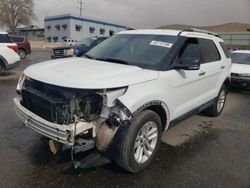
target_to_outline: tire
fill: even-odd
[[[21,49],[20,50],[19,48],[18,53],[21,59],[24,59],[26,57],[26,53],[25,50]]]
[[[0,58],[0,74],[4,71],[4,67]]]
[[[158,150],[161,140],[162,127],[161,120],[158,114],[150,110],[143,111],[137,116],[132,120],[131,124],[124,129],[119,130],[117,135],[119,139],[116,139],[115,145],[116,151],[115,160],[118,165],[128,171],[132,173],[138,173],[142,171],[149,166]],[[148,135],[142,138],[145,133]]]
[[[219,116],[222,112],[225,106],[227,95],[228,88],[224,85],[223,85],[218,95],[214,101],[213,105],[206,110],[205,112],[206,112],[208,116],[215,117]]]

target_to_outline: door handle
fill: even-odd
[[[199,74],[199,76],[203,76],[207,73],[205,71],[201,71]]]
[[[225,66],[221,66],[221,69],[225,69]]]

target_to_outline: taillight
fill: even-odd
[[[18,53],[18,49],[17,46],[12,45],[8,45],[7,47],[13,50],[17,53]]]

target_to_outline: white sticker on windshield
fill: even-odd
[[[151,45],[163,47],[167,48],[171,48],[173,44],[168,42],[160,41],[153,41],[149,44]]]

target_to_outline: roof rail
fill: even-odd
[[[183,32],[197,32],[206,34],[211,35],[216,37],[221,38],[221,37],[218,33],[212,32],[205,30],[198,29],[194,28],[188,28],[190,29],[185,29],[180,32],[179,35]]]

